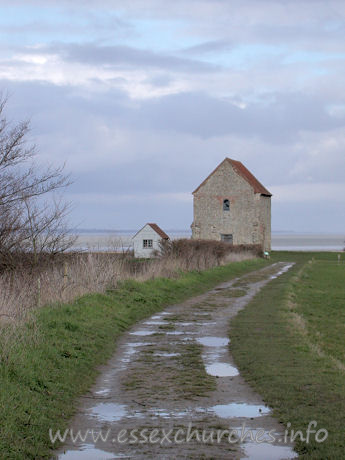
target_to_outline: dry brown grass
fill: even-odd
[[[161,277],[177,277],[181,271],[204,270],[230,262],[252,258],[258,254],[258,248],[253,246],[243,247],[233,247],[225,243],[210,241],[173,240],[169,245],[165,245],[155,259],[144,261],[138,261],[131,255],[127,253],[87,253],[68,255],[55,259],[46,259],[39,267],[33,267],[29,264],[25,264],[14,269],[5,271],[0,275],[0,323],[19,323],[26,320],[28,313],[37,307],[49,304],[70,302],[79,297],[89,293],[104,292],[108,289],[113,289],[122,281],[128,279],[135,279],[139,281]]]

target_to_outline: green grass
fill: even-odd
[[[186,400],[184,401],[192,400],[198,397],[207,395],[216,388],[216,378],[207,374],[202,358],[202,346],[196,343],[178,344],[174,345],[175,356],[161,358],[153,353],[158,353],[171,352],[171,345],[158,343],[144,348],[136,359],[135,364],[123,378],[122,383],[130,398],[144,405],[157,405],[163,400]],[[131,390],[135,392],[130,396]]]
[[[207,373],[201,356],[202,346],[196,343],[191,343],[183,346],[180,351],[180,355],[177,359],[178,363],[180,366],[180,371],[176,377],[176,382],[179,393],[186,399],[192,399],[196,397],[205,396],[211,391],[216,389],[216,378],[208,374]]]
[[[36,311],[32,321],[26,324],[20,334],[20,340],[12,339],[9,353],[0,355],[3,359],[0,363],[0,413],[1,417],[0,432],[0,459],[40,459],[51,458],[52,452],[47,430],[65,429],[75,411],[75,404],[78,397],[87,391],[95,380],[98,366],[110,358],[116,347],[116,340],[123,332],[136,322],[162,309],[167,305],[176,303],[207,290],[221,282],[267,265],[269,261],[259,260],[250,260],[212,269],[202,272],[193,272],[182,274],[178,279],[157,279],[141,283],[128,280],[117,289],[104,295],[98,294],[85,296],[68,305],[59,305],[42,308]],[[0,347],[4,346],[6,334],[0,333]]]
[[[345,410],[345,359],[344,352],[345,322],[345,265],[336,263],[337,256],[333,253],[278,253],[272,255],[272,260],[293,260],[297,264],[287,273],[269,283],[231,323],[230,333],[232,342],[231,346],[236,362],[245,378],[263,397],[266,402],[274,409],[274,413],[285,425],[290,421],[292,430],[302,430],[305,436],[307,427],[310,421],[317,420],[317,429],[322,428],[327,429],[329,436],[325,442],[318,444],[312,436],[310,443],[297,441],[296,448],[301,458],[312,459],[344,459],[345,445],[344,414]]]
[[[315,261],[314,263],[307,266],[304,270],[301,276],[300,282],[295,284],[294,295],[298,303],[296,312],[305,319],[308,336],[311,342],[317,344],[324,353],[337,360],[345,367],[345,265],[339,266],[335,263],[326,263],[323,261]]]

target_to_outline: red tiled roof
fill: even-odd
[[[240,161],[236,161],[234,160],[228,159],[231,163],[234,168],[253,188],[255,193],[259,193],[263,195],[265,195],[272,196],[272,195],[256,178]]]
[[[146,223],[132,238],[132,239],[135,238],[136,235],[148,225],[163,239],[170,239],[169,237],[157,224],[153,223]]]
[[[162,239],[169,239],[169,237],[157,224],[153,223],[148,223],[155,232],[160,235]]]
[[[197,192],[207,181],[225,162],[229,162],[237,173],[243,177],[252,187],[255,193],[259,193],[263,195],[272,196],[272,195],[255,177],[240,161],[233,160],[229,158],[225,158],[211,173],[193,192],[193,194]]]

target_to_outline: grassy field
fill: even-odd
[[[264,399],[274,410],[274,414],[292,431],[302,430],[304,441],[298,434],[296,438],[297,450],[302,459],[338,459],[345,458],[345,427],[344,423],[345,403],[345,266],[343,253],[341,265],[337,263],[337,255],[333,253],[281,253],[273,254],[272,260],[288,260],[296,262],[295,266],[287,273],[269,283],[231,323],[230,332],[232,342],[231,348],[237,364],[247,381],[262,395]],[[317,421],[316,431],[322,428],[328,430],[328,438],[322,443],[317,442],[313,433],[306,442],[306,431],[310,421]],[[320,440],[324,436],[319,432]]]
[[[66,427],[74,412],[76,398],[86,392],[96,378],[97,366],[105,362],[115,350],[117,339],[121,333],[137,321],[149,316],[164,307],[205,291],[221,282],[267,265],[269,261],[255,259],[231,264],[200,272],[185,273],[174,279],[159,278],[145,282],[129,281],[124,282],[116,290],[103,294],[87,295],[70,304],[58,305],[42,308],[33,313],[32,319],[11,335],[9,324],[3,325],[0,335],[0,412],[1,416],[0,435],[0,459],[38,459],[51,458],[51,446],[48,434],[49,427],[54,430]]]
[[[31,320],[9,335],[10,324],[3,325],[0,336],[0,459],[42,459],[51,457],[51,447],[47,430],[66,427],[74,411],[76,398],[86,392],[96,378],[98,365],[105,362],[115,350],[117,337],[134,323],[172,304],[207,290],[218,283],[279,260],[295,261],[295,265],[290,271],[268,284],[234,320],[231,325],[232,352],[243,375],[259,392],[273,409],[275,414],[285,425],[289,422],[295,431],[300,430],[305,434],[309,421],[317,420],[317,428],[327,429],[329,436],[324,443],[316,443],[313,435],[309,443],[297,440],[297,449],[302,458],[319,459],[344,459],[345,361],[344,347],[345,317],[345,263],[337,264],[336,253],[295,253],[273,253],[270,261],[254,260],[235,263],[201,272],[191,272],[174,279],[156,279],[144,282],[126,281],[116,290],[103,294],[87,295],[70,304],[50,306],[35,311]]]

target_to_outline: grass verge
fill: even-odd
[[[175,303],[205,291],[221,282],[267,265],[270,262],[258,259],[234,263],[205,271],[184,273],[178,279],[166,279],[160,278],[144,282],[126,281],[117,289],[106,294],[87,295],[70,304],[58,305],[42,308],[34,312],[32,320],[22,326],[21,334],[12,337],[11,347],[6,348],[11,351],[3,356],[0,365],[0,412],[1,416],[0,435],[0,457],[4,459],[40,459],[51,458],[52,448],[48,434],[48,428],[64,430],[75,410],[75,402],[78,396],[86,392],[94,381],[97,374],[97,367],[108,359],[115,350],[117,338],[134,323],[160,310],[166,305]],[[0,335],[0,347],[6,336],[4,328]]]
[[[344,344],[345,328],[344,324],[345,314],[344,306],[345,290],[345,264],[337,265],[337,255],[333,253],[312,254],[294,253],[281,253],[273,255],[273,259],[296,261],[295,266],[287,273],[269,283],[232,321],[230,331],[232,343],[232,353],[244,377],[262,396],[267,404],[274,409],[274,413],[286,426],[289,421],[294,432],[301,430],[303,439],[299,433],[295,439],[297,451],[302,459],[337,459],[344,458],[345,447],[344,424],[345,402],[345,363]],[[310,421],[317,421],[316,431],[322,428],[328,430],[328,438],[322,443],[316,442],[314,433],[306,441],[306,431]]]

